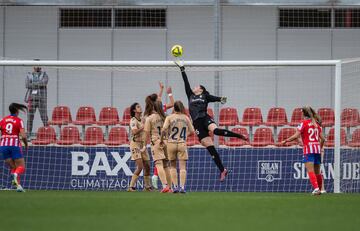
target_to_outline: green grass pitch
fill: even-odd
[[[293,230],[334,230],[341,231],[359,230],[360,224],[360,194],[328,194],[314,197],[309,194],[289,193],[190,193],[183,195],[137,192],[133,193],[121,192],[50,191],[29,191],[25,193],[17,193],[13,191],[0,191],[0,230],[16,231],[21,230],[44,230],[48,231],[57,230],[69,231],[92,230],[97,231],[116,230],[120,231],[137,230],[180,230],[184,231],[191,230],[215,230],[219,231],[238,230],[261,230],[268,231]]]

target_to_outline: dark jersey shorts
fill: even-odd
[[[195,130],[200,142],[203,138],[209,137],[209,133],[208,126],[213,123],[215,123],[215,122],[207,113],[206,116],[201,118],[196,119],[193,123]]]

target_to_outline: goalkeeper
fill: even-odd
[[[188,98],[189,110],[193,123],[196,133],[202,145],[207,149],[215,163],[221,172],[220,177],[220,181],[224,180],[228,173],[228,170],[224,168],[222,162],[211,138],[209,135],[209,131],[213,132],[214,135],[230,137],[236,137],[240,139],[246,140],[248,139],[244,135],[235,133],[225,129],[218,128],[215,122],[207,113],[208,103],[215,102],[221,102],[222,104],[226,103],[227,98],[214,96],[209,93],[204,86],[201,85],[191,89],[185,70],[184,66],[179,60],[174,63],[180,68],[185,87],[186,94]]]

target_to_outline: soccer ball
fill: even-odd
[[[183,50],[182,46],[178,45],[174,45],[171,50],[171,52],[174,57],[178,57],[182,56]]]

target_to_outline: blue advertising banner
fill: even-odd
[[[311,192],[312,189],[307,177],[306,170],[302,162],[302,150],[297,148],[218,148],[219,152],[224,164],[232,172],[224,182],[219,182],[219,172],[205,148],[189,148],[189,159],[187,167],[187,176],[186,190],[191,191],[217,191],[250,192]],[[84,190],[125,190],[128,186],[132,173],[135,169],[135,163],[131,160],[131,155],[128,147],[69,147],[47,146],[34,146],[29,148],[26,158],[26,172],[22,180],[24,188],[31,189]],[[344,191],[355,192],[360,192],[360,150],[354,150],[342,153],[342,164],[341,183]],[[333,182],[334,170],[332,149],[326,150],[324,165],[322,170],[325,180],[325,185],[328,192],[333,191]],[[0,188],[10,188],[10,176],[8,167],[0,163]],[[137,186],[140,191],[143,186],[143,180],[140,176]]]

